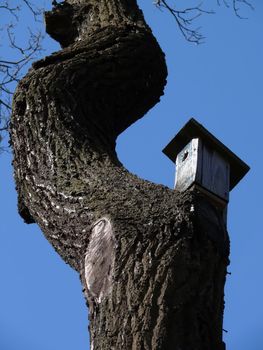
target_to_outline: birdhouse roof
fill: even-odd
[[[232,190],[237,184],[245,175],[249,170],[249,166],[245,163],[230,150],[221,142],[199,123],[192,117],[179,132],[175,136],[170,142],[163,150],[163,153],[170,159],[175,162],[177,156],[184,147],[194,138],[199,138],[204,141],[206,145],[215,150],[229,163],[230,167],[230,190]]]

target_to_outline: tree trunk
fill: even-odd
[[[91,349],[144,350],[220,350],[225,348],[222,339],[223,294],[228,256],[228,237],[220,212],[196,191],[180,194],[173,190],[140,179],[126,170],[119,161],[115,152],[115,141],[118,135],[155,105],[163,93],[167,72],[163,53],[152,34],[134,0],[69,0],[46,14],[47,32],[62,44],[62,50],[36,63],[23,80],[19,84],[14,97],[11,125],[11,142],[13,146],[15,175],[18,193],[20,214],[27,223],[36,222],[41,228],[46,237],[66,262],[79,272],[89,308]]]

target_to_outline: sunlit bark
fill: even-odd
[[[125,349],[222,350],[223,291],[228,260],[228,238],[220,213],[196,192],[181,194],[162,186],[145,181],[128,172],[119,161],[115,152],[116,137],[157,103],[163,92],[167,72],[163,53],[152,34],[134,0],[70,0],[64,5],[60,5],[46,14],[47,32],[62,44],[64,49],[36,63],[33,68],[19,84],[14,98],[11,134],[14,156],[15,177],[19,196],[19,211],[27,223],[36,222],[41,228],[46,237],[66,262],[79,272],[89,308],[91,349]]]

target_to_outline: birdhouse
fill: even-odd
[[[163,153],[176,164],[176,169],[175,188],[180,191],[184,191],[188,189],[192,186],[196,186],[222,208],[226,207],[229,200],[229,193],[245,175],[250,168],[239,158],[200,124],[196,120],[192,118],[187,123],[163,150]]]

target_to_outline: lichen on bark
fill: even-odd
[[[55,249],[67,263],[79,272],[89,308],[91,349],[137,349],[215,350],[224,349],[222,338],[223,292],[228,256],[228,238],[220,213],[199,194],[195,192],[180,194],[163,186],[144,181],[126,170],[118,160],[115,150],[115,142],[118,135],[130,125],[141,117],[158,102],[165,86],[167,73],[164,55],[134,0],[69,0],[46,14],[47,32],[62,44],[63,49],[36,63],[18,85],[14,98],[11,125],[11,141],[14,152],[14,165],[20,213],[27,223],[36,222]],[[101,260],[104,282],[96,281],[96,277],[101,278],[99,265],[86,254],[99,251],[96,241],[108,253]],[[103,240],[91,241],[101,233],[94,233],[94,226],[103,221],[110,224],[110,235],[102,235]],[[207,218],[212,216],[218,218],[207,224]],[[95,283],[96,288],[89,287],[89,283]],[[93,262],[97,270],[91,271]],[[85,260],[90,268],[85,270]],[[87,276],[92,276],[92,281],[87,281]]]

